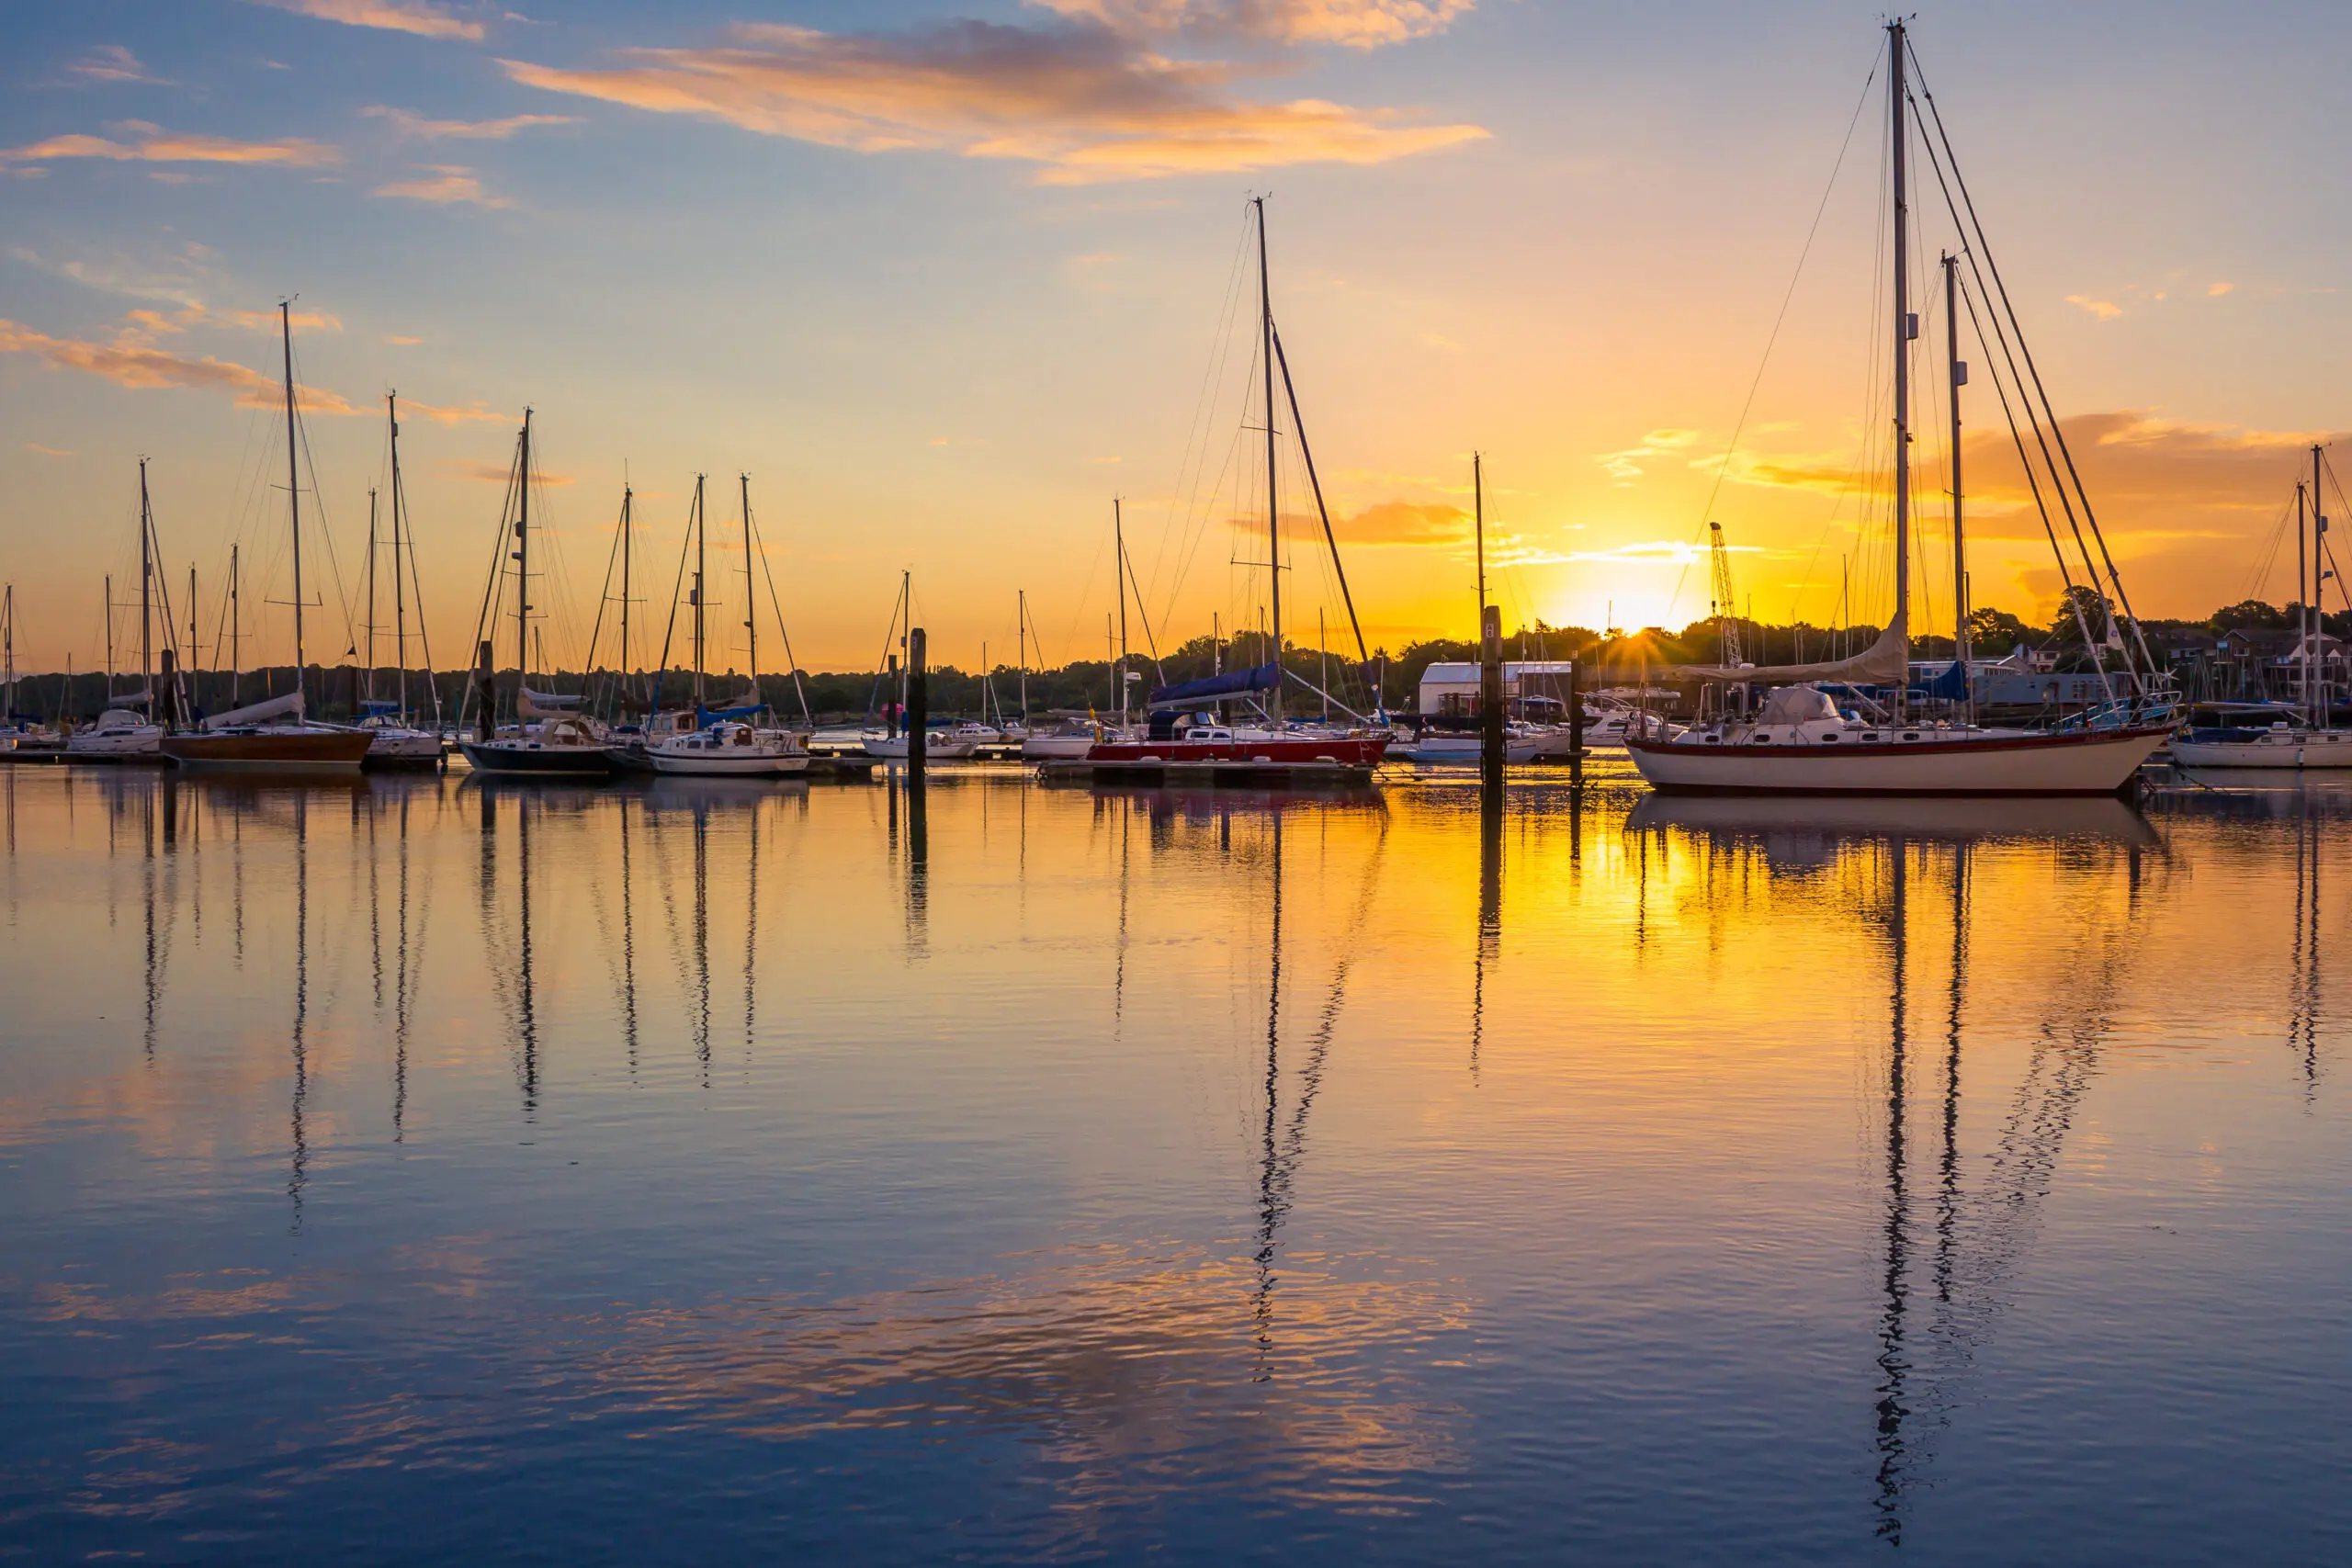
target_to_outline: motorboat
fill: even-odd
[[[1093,747],[1105,738],[1105,728],[1096,721],[1069,718],[1049,729],[1032,729],[1022,742],[1021,756],[1024,761],[1084,758]]]
[[[1168,738],[1124,739],[1099,742],[1087,752],[1085,760],[1099,767],[1145,766],[1211,762],[1241,762],[1267,766],[1322,764],[1359,769],[1378,764],[1385,755],[1393,737],[1383,731],[1344,735],[1304,735],[1283,730],[1195,725],[1173,731]]]
[[[723,721],[692,732],[666,734],[647,743],[644,754],[655,772],[666,775],[775,777],[807,773],[810,757],[797,736],[786,731],[756,728],[743,722]]]
[[[941,728],[926,730],[925,756],[927,761],[961,760],[970,758],[981,743],[974,739],[957,738],[952,730]],[[896,736],[866,737],[862,745],[865,755],[887,761],[904,761],[908,759],[910,738],[903,732]]]
[[[89,728],[69,734],[63,746],[68,758],[95,760],[153,759],[160,757],[164,728],[150,721],[143,713],[125,708],[107,708]]]

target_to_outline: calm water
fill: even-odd
[[[1459,782],[1336,798],[1070,791],[980,773],[935,779],[920,834],[884,785],[494,788],[454,779],[269,790],[23,767],[5,771],[0,1141],[0,1551],[219,1562],[1184,1560],[2343,1562],[2352,1551],[2352,1151],[2340,1017],[2352,1000],[2352,796],[2177,789],[2151,803],[1668,805],[1629,786],[1522,787],[1493,835]]]

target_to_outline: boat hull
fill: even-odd
[[[354,773],[360,769],[371,744],[371,737],[363,731],[306,730],[214,734],[199,732],[164,737],[159,744],[163,754],[176,767],[254,772]]]
[[[1075,735],[1033,734],[1022,743],[1021,755],[1023,761],[1034,761],[1058,759],[1083,759],[1099,741],[1091,735]]]
[[[2315,770],[2352,770],[2352,732],[2321,732],[2276,738],[2267,737],[2249,741],[2201,741],[2177,739],[2171,745],[2171,761],[2178,766],[2202,769]]]
[[[977,743],[967,740],[948,741],[934,737],[927,739],[925,750],[926,761],[949,761],[968,759],[977,748]],[[864,742],[864,751],[868,756],[889,761],[905,761],[909,756],[909,743],[904,736],[893,739],[869,739]]]
[[[1645,781],[1661,793],[1718,795],[2092,795],[2119,794],[2128,785],[2141,764],[2170,734],[2168,726],[2131,729],[2007,736],[1992,739],[1856,744],[1847,748],[1820,744],[1718,747],[1628,738],[1625,746]]]
[[[1261,768],[1319,767],[1360,770],[1374,767],[1385,758],[1389,743],[1389,737],[1326,737],[1216,740],[1127,740],[1100,743],[1090,749],[1083,761],[1096,769],[1151,768],[1201,764],[1245,764]]]
[[[422,732],[390,733],[377,731],[371,733],[371,742],[362,765],[371,771],[437,769],[444,758],[445,747],[440,736]]]
[[[646,755],[655,772],[664,776],[742,777],[778,777],[806,773],[809,759],[804,754],[734,757],[713,754],[683,757],[668,755],[657,750],[649,750]]]
[[[471,768],[478,773],[521,777],[543,776],[603,777],[610,773],[613,762],[603,746],[548,746],[538,742],[485,741],[461,741],[461,749]]]

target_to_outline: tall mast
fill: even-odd
[[[1026,690],[1026,626],[1025,590],[1018,591],[1017,606],[1017,627],[1021,721],[1024,730],[1029,723],[1028,699]]]
[[[1474,450],[1474,526],[1476,569],[1478,626],[1483,629],[1487,603],[1487,588],[1483,546],[1483,502],[1482,455]]]
[[[109,705],[113,697],[112,683],[114,677],[114,631],[112,613],[115,606],[111,592],[111,573],[104,575],[106,686],[105,696]],[[2298,491],[2300,496],[2301,488],[2299,483]],[[2299,527],[2299,552],[2301,547]]]
[[[293,607],[295,639],[295,688],[298,698],[303,694],[306,665],[299,500],[295,391],[291,369],[290,330],[290,299],[281,301],[281,322],[288,467],[289,526],[292,550]]]
[[[1127,721],[1127,685],[1126,675],[1127,646],[1125,561],[1123,538],[1123,520],[1120,500],[1114,496],[1114,577],[1118,598],[1118,650],[1115,663],[1116,704],[1123,729]]]
[[[390,451],[390,481],[391,495],[390,539],[395,592],[395,632],[399,716],[401,724],[406,726],[410,717],[406,694],[405,626],[405,584],[401,570],[402,500],[397,446],[398,431],[396,391],[387,396]]]
[[[530,424],[532,411],[526,406],[519,440],[519,501],[516,532],[518,547],[514,556],[518,565],[517,618],[517,724],[521,723],[521,691],[526,680],[529,663],[529,626],[528,506],[530,478]]]
[[[1276,670],[1269,713],[1274,728],[1282,728],[1283,687],[1281,661],[1280,553],[1273,382],[1274,378],[1274,347],[1268,265],[1263,197],[1252,198],[1257,210],[1261,305],[1261,357],[1263,361],[1266,467],[1268,495],[1270,550],[1269,571],[1272,629],[1269,642]]]
[[[746,559],[747,604],[745,624],[748,635],[748,675],[757,705],[758,682],[756,616],[756,593],[754,589],[752,528],[748,495],[748,472],[740,475],[744,553]]]
[[[1947,321],[1950,434],[1948,457],[1953,544],[1954,655],[1962,672],[1964,693],[1973,698],[1973,688],[1968,672],[1969,647],[1969,613],[1962,494],[1961,389],[1967,382],[1967,366],[1961,360],[1957,319],[1957,255],[1948,252],[1942,255]]]
[[[240,547],[232,542],[229,588],[231,655],[230,667],[231,683],[228,706],[232,709],[239,705],[241,661],[241,597]]]
[[[695,661],[695,699],[699,724],[699,710],[705,705],[706,626],[705,619],[707,591],[704,505],[705,476],[697,474],[694,505],[696,558],[694,596],[694,637]]]
[[[2310,611],[2312,632],[2307,660],[2318,672],[2317,722],[2324,729],[2329,725],[2329,698],[2322,653],[2324,638],[2324,588],[2327,578],[2325,537],[2327,523],[2324,509],[2322,476],[2323,447],[2315,443],[2312,448],[2312,474],[2311,484],[2312,531]]]
[[[1894,335],[1894,553],[1896,585],[1894,623],[1907,636],[1910,454],[1909,344],[1916,330],[1909,308],[1907,267],[1908,232],[1905,102],[1905,29],[1899,17],[1888,23],[1891,60],[1889,97],[1891,139]],[[1894,696],[1898,719],[1906,705],[1908,679],[1907,656],[1905,668],[1896,682]]]
[[[625,479],[623,510],[621,516],[621,553],[622,592],[620,612],[620,650],[619,671],[625,705],[629,655],[628,620],[631,575],[633,490]]]
[[[378,548],[379,491],[371,486],[368,492],[369,502],[368,547],[366,595],[366,699],[372,701],[375,695],[376,659],[376,574]]]
[[[147,460],[142,457],[140,462],[141,570],[141,671],[142,686],[148,693],[151,722],[153,713],[151,602],[151,587],[153,573],[152,547],[152,516],[147,479]]]
[[[187,691],[192,701],[198,691],[196,668],[198,655],[198,621],[197,606],[198,586],[198,574],[196,567],[192,562],[189,574],[189,639],[185,670],[180,673]]]

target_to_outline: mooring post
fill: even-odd
[[[1569,664],[1566,694],[1570,744],[1571,789],[1583,784],[1585,717],[1580,691],[1580,660],[1571,660]]]
[[[906,732],[908,740],[907,778],[910,788],[920,791],[924,784],[928,717],[926,635],[922,628],[910,628],[908,649]]]
[[[900,690],[899,659],[898,653],[891,653],[887,656],[887,689],[891,694],[885,704],[886,738],[896,739],[899,732],[901,701],[899,694]]]
[[[1502,645],[1499,628],[1499,606],[1489,604],[1482,608],[1481,686],[1480,710],[1482,728],[1482,787],[1498,802],[1503,789],[1505,748]]]
[[[495,734],[493,692],[494,670],[492,644],[485,638],[479,645],[475,680],[477,690],[477,739],[483,742],[492,740]]]
[[[158,686],[153,693],[150,718],[171,728],[178,728],[180,716],[176,701],[175,659],[174,650],[167,647],[159,651]]]

